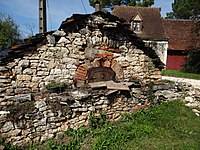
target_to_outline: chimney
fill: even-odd
[[[39,0],[39,33],[43,33],[47,31],[47,27],[46,14],[46,0]]]
[[[94,4],[95,8],[95,12],[100,11],[100,2],[97,0],[96,0]]]

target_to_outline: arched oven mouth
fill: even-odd
[[[116,74],[113,70],[113,69],[109,67],[105,67],[99,66],[101,67],[95,67],[89,68],[87,75],[88,81],[88,83],[95,82],[105,81],[109,81],[111,80],[115,81]]]

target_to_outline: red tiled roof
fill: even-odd
[[[195,31],[195,23],[197,21],[187,20],[177,20],[167,19],[163,19],[163,24],[165,31],[166,34],[169,40],[169,49],[172,50],[190,50],[200,48],[200,37],[198,34],[200,33],[198,28],[196,28],[199,31]]]
[[[162,19],[160,13],[160,9],[158,8],[141,7],[127,6],[116,6],[113,11],[112,14],[120,18],[122,18],[127,21],[126,22],[130,23],[132,19],[138,15],[140,15],[141,16],[143,20],[142,25],[143,25],[142,30],[142,34],[138,35],[144,39],[153,40],[164,40],[166,39],[162,23]]]

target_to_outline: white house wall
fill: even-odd
[[[156,52],[160,58],[162,62],[166,65],[167,61],[167,53],[168,45],[168,41],[156,41],[142,40],[144,41],[146,46],[149,46],[153,48]]]

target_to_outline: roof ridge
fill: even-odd
[[[160,8],[158,7],[148,7],[134,6],[114,6],[114,8],[119,7],[127,7],[125,8],[130,7],[142,9],[159,9],[160,11]]]
[[[162,20],[169,21],[181,21],[192,22],[196,20],[184,19],[164,19]]]

